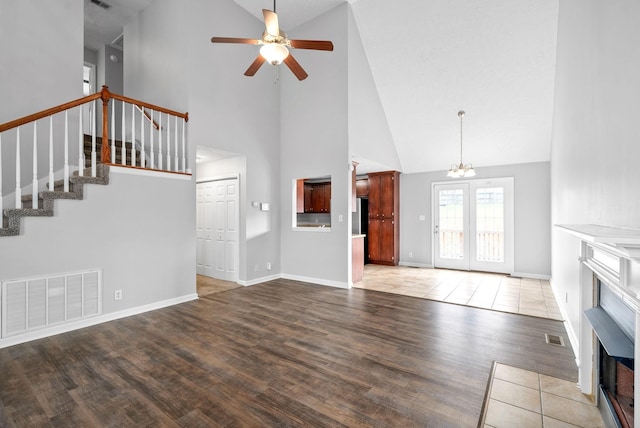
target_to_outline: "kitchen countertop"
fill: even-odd
[[[354,238],[363,238],[367,236],[364,234],[353,234],[352,237],[352,238],[356,239]]]

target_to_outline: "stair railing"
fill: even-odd
[[[48,190],[54,191],[55,175],[62,175],[63,191],[69,193],[69,179],[72,168],[77,168],[77,175],[83,175],[85,167],[85,152],[84,145],[85,133],[91,138],[91,176],[95,177],[97,173],[98,156],[97,152],[98,138],[101,142],[100,163],[135,168],[186,174],[190,173],[187,163],[186,142],[186,128],[189,113],[182,113],[110,92],[106,85],[101,91],[0,125],[0,213],[2,212],[4,196],[11,193],[4,191],[3,186],[15,189],[15,208],[22,208],[22,183],[31,162],[31,175],[32,208],[38,207],[39,180],[48,178]],[[2,152],[6,153],[10,139],[15,139],[15,165],[2,160]],[[22,159],[21,151],[29,151],[23,140],[30,130],[33,138],[32,151],[32,162]],[[83,129],[83,106],[90,104],[90,130]],[[38,151],[48,142],[48,171],[40,164],[45,156],[39,158]],[[70,163],[70,146],[77,137],[77,166]],[[48,120],[48,139],[39,132],[38,124]],[[102,129],[97,129],[97,116],[99,109],[96,105],[99,99],[102,103],[101,116]],[[77,118],[78,122],[78,133],[71,136],[70,125]],[[137,165],[138,148],[140,152],[140,164]],[[16,181],[10,184],[13,175]],[[119,153],[121,159],[116,165]]]

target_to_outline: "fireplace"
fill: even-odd
[[[636,230],[594,225],[555,225],[560,229],[579,238],[581,242],[577,274],[579,282],[579,307],[584,316],[580,317],[579,324],[566,322],[567,330],[574,350],[579,371],[579,387],[583,393],[592,396],[602,415],[607,427],[640,427],[640,412],[634,413],[635,398],[640,399],[640,388],[635,390],[635,383],[640,384],[640,374],[635,374],[634,365],[636,356],[640,359],[640,347],[636,348],[635,343],[640,343],[640,230]]]
[[[610,427],[620,427],[627,428],[634,427],[634,349],[635,327],[635,312],[611,288],[604,283],[594,273],[595,298],[597,305],[585,311],[585,316],[594,331],[596,338],[596,359],[595,370],[597,382],[597,403],[606,425]]]

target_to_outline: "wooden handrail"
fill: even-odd
[[[38,112],[0,125],[0,132],[2,132],[21,126],[27,123],[47,117],[94,100],[102,98],[102,91],[70,102]]]
[[[145,107],[153,110],[165,113],[183,118],[188,123],[188,113],[182,113],[172,110],[155,105],[124,96],[111,93],[111,98],[127,102],[141,107]]]
[[[165,113],[182,118],[188,123],[188,113],[182,113],[132,98],[112,93],[108,90],[108,86],[103,86],[103,89],[99,92],[38,112],[0,125],[0,133],[23,125],[61,112],[97,99],[102,99],[104,104],[108,104],[109,99],[116,99],[133,104],[141,108],[145,107],[156,111]],[[154,121],[154,127],[159,130],[159,127]],[[148,114],[143,114],[149,118]]]
[[[160,130],[160,126],[159,125],[156,121],[151,119],[150,115],[147,113],[145,109],[141,107],[136,105],[137,109],[141,112],[148,121],[151,122],[155,130]]]
[[[148,120],[152,122],[156,130],[160,129],[159,125],[154,121],[150,117],[143,109],[146,108],[181,118],[188,123],[188,113],[182,113],[152,104],[121,95],[111,93],[105,84],[101,91],[36,113],[2,124],[0,124],[0,133],[23,125],[64,111],[98,99],[102,100],[102,137],[103,141],[109,141],[108,116],[108,104],[111,99],[116,99],[136,106]],[[111,163],[111,154],[108,145],[103,143],[101,153],[101,161],[106,164]]]

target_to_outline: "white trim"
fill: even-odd
[[[238,173],[231,173],[227,175],[209,177],[199,178],[196,179],[196,183],[200,183],[216,181],[220,181],[234,179],[240,179],[240,174]]]
[[[401,261],[397,264],[400,266],[411,267],[422,268],[433,269],[433,265],[424,263],[413,262]]]
[[[569,321],[569,317],[566,311],[566,308],[564,304],[557,304],[558,307],[561,313],[564,325],[572,347],[574,354],[577,367],[580,367],[579,345],[579,341],[578,336],[573,328],[572,324]],[[563,301],[559,297],[556,291],[556,287],[553,286],[553,282],[551,279],[550,282],[551,288],[557,303]]]
[[[516,272],[512,272],[510,275],[514,277],[526,278],[544,280],[549,280],[551,279],[550,275],[536,274],[532,273]]]
[[[237,281],[238,284],[244,286],[251,286],[270,281],[280,279],[280,275],[274,274],[275,275],[271,275],[258,278],[247,281],[241,280],[242,281]]]
[[[282,273],[280,277],[286,279],[297,281],[305,282],[313,284],[333,287],[347,289],[349,288],[349,282],[341,282],[323,279],[296,275],[286,274]]]
[[[198,299],[197,293],[193,293],[179,297],[123,310],[94,317],[49,328],[43,329],[29,333],[0,340],[0,349],[34,340],[56,335],[111,321],[179,304]]]
[[[294,226],[291,231],[298,232],[331,232],[331,226],[327,227],[317,226],[307,226],[309,227],[301,226]]]
[[[119,165],[114,164],[110,164],[109,166],[111,174],[112,173],[127,175],[131,175],[151,177],[164,178],[176,180],[187,181],[191,181],[193,177],[191,174],[180,173],[178,172],[164,171],[135,168]]]

